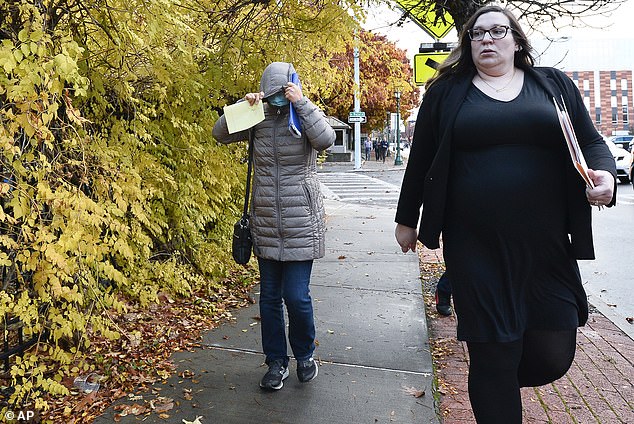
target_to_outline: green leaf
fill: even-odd
[[[29,38],[29,32],[27,28],[24,28],[20,30],[18,34],[18,40],[23,43],[27,41]]]

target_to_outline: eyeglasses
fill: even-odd
[[[480,29],[472,29],[468,30],[469,37],[473,41],[480,41],[484,39],[486,33],[489,33],[490,37],[495,40],[499,39],[503,39],[507,34],[509,30],[513,31],[513,29],[508,26],[495,26],[488,30]]]

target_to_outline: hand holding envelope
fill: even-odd
[[[562,131],[567,144],[571,160],[576,169],[586,184],[586,195],[590,204],[597,206],[601,209],[605,205],[610,203],[613,195],[614,178],[609,172],[601,170],[595,170],[589,169],[587,165],[579,144],[571,121],[562,98],[561,105],[553,98]]]

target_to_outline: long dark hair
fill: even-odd
[[[435,82],[446,78],[453,75],[467,75],[475,71],[475,65],[472,58],[471,42],[468,31],[472,29],[477,19],[482,15],[487,13],[496,12],[502,13],[509,19],[512,37],[519,46],[519,50],[515,52],[514,61],[514,65],[519,68],[525,70],[534,66],[534,59],[532,55],[532,47],[519,23],[516,18],[508,9],[495,5],[489,5],[479,9],[474,13],[463,27],[459,37],[459,44],[439,67],[436,75],[427,81],[426,88],[428,88]]]

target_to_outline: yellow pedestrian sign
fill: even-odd
[[[433,3],[431,4],[418,0],[396,0],[396,2],[412,21],[422,28],[426,32],[437,40],[441,39],[448,34],[450,30],[454,27],[454,20],[446,9],[440,17],[436,13],[436,9],[437,5]]]
[[[416,85],[423,85],[436,73],[437,69],[444,61],[451,52],[429,52],[431,53],[417,54],[414,57],[414,80]]]

